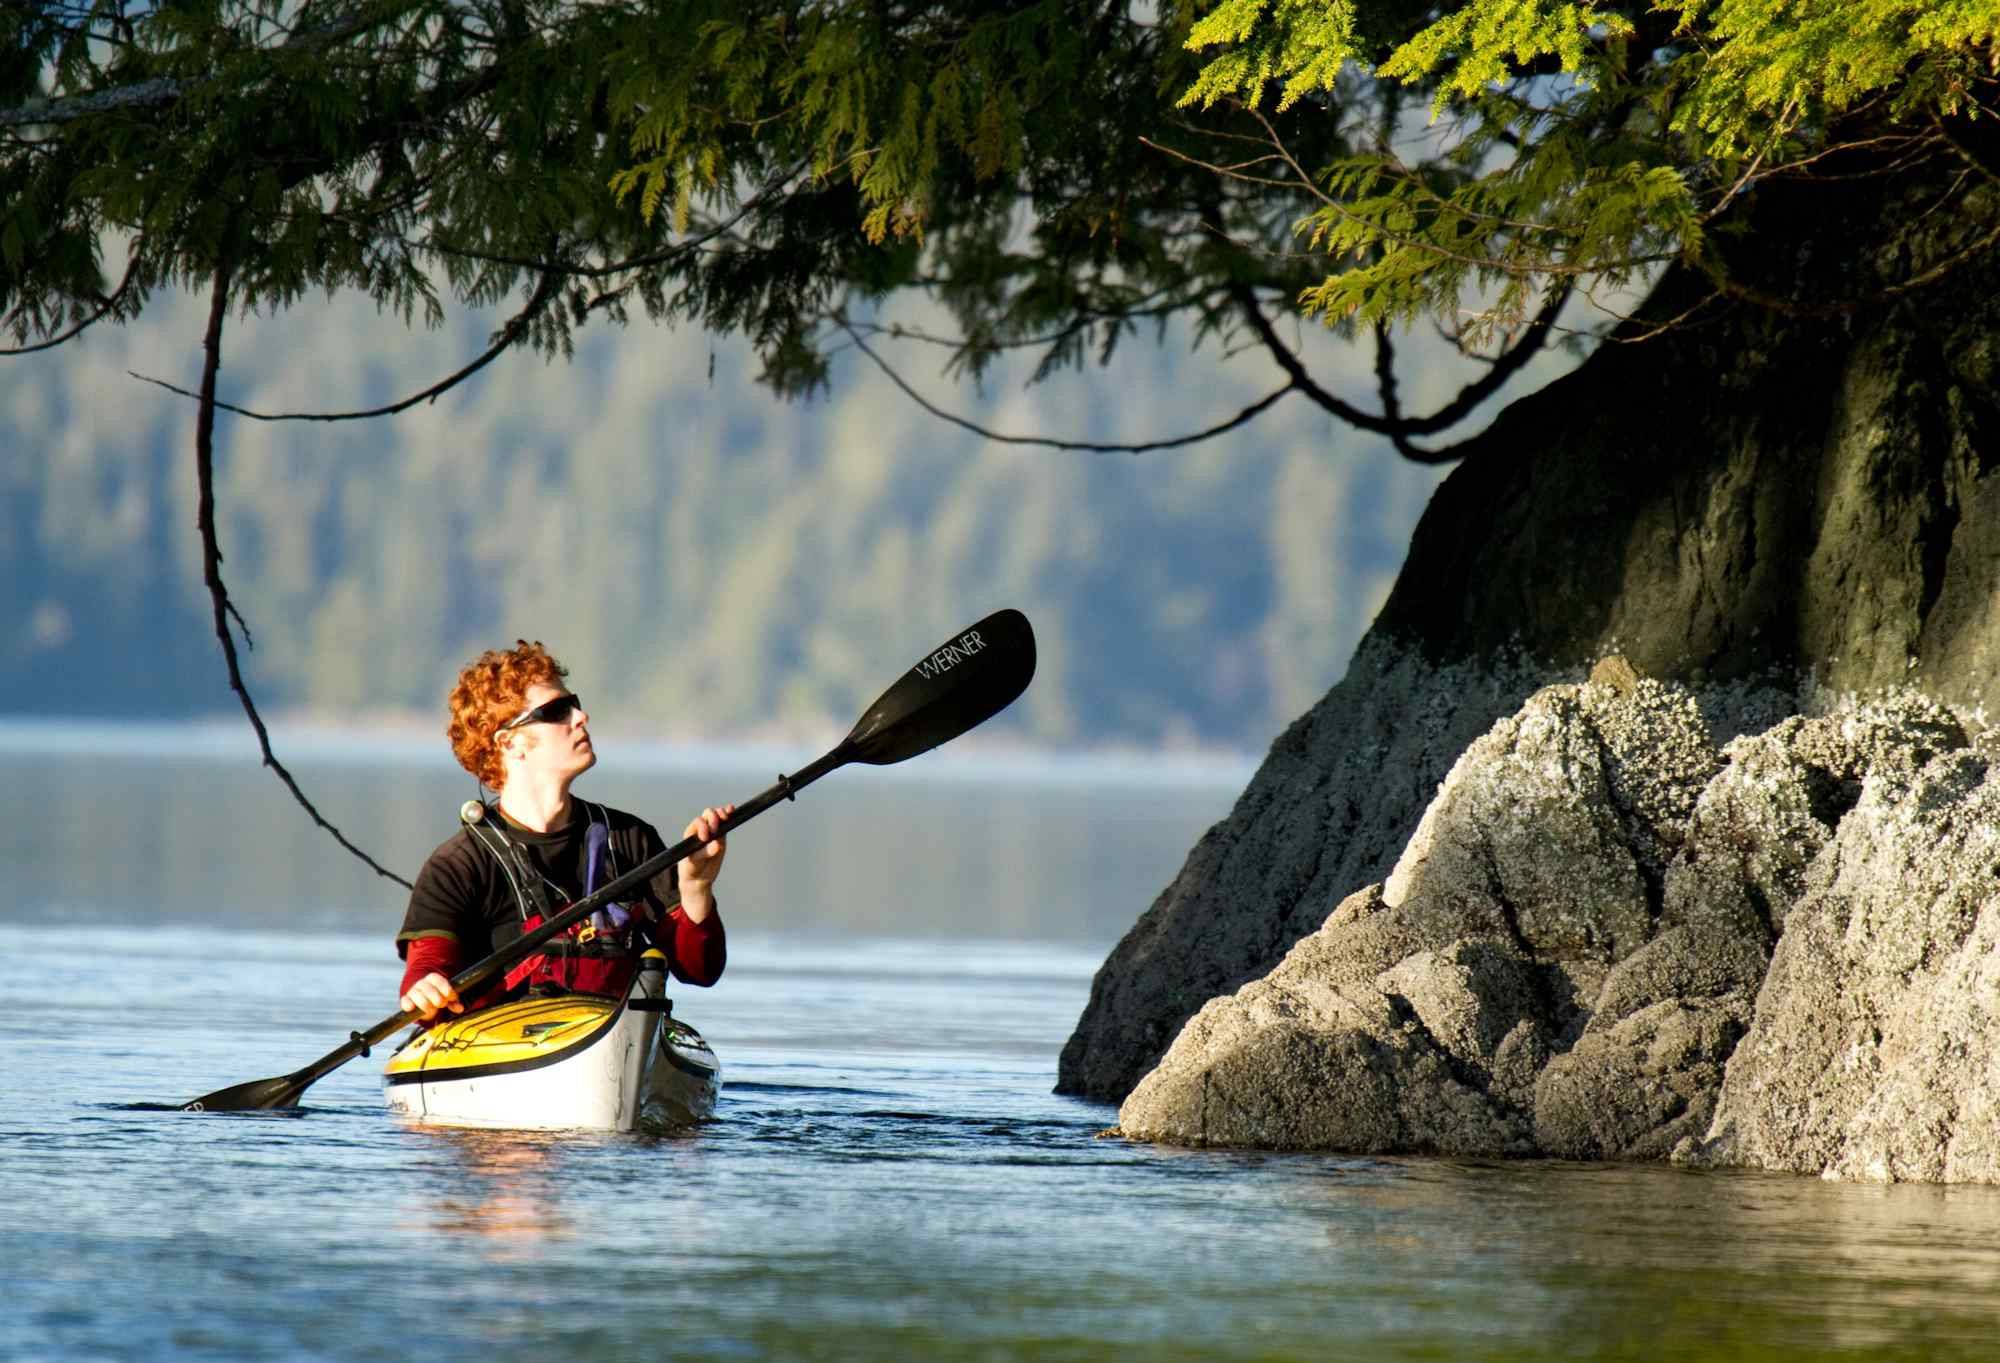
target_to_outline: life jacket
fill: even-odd
[[[504,994],[578,993],[623,998],[636,976],[642,948],[630,909],[615,903],[603,907],[542,945],[542,949],[514,965],[504,976]],[[514,893],[524,935],[560,912],[550,893],[553,887],[537,868],[523,846],[507,835],[501,819],[488,819],[486,806],[469,801],[460,814],[469,834],[496,858]],[[591,819],[586,831],[586,897],[619,873],[604,808],[579,801]]]

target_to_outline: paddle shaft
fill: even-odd
[[[466,997],[554,937],[597,910],[698,850],[708,839],[692,835],[649,858],[456,975],[451,982],[456,993]],[[283,1100],[259,1106],[287,1106],[310,1085],[396,1033],[413,1021],[412,1013],[400,1010],[363,1031],[352,1033],[348,1043],[283,1079]],[[824,756],[738,806],[717,828],[716,837],[725,835],[776,804],[794,797],[798,791],[853,759],[851,746],[844,742]],[[203,1100],[196,1100],[189,1108],[201,1108]]]

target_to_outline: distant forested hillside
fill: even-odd
[[[520,635],[545,639],[570,665],[602,722],[667,734],[751,735],[839,730],[916,653],[987,610],[1014,604],[1036,622],[1043,663],[1013,730],[1040,743],[1261,746],[1335,681],[1387,588],[1435,476],[1299,407],[1202,446],[1134,457],[993,445],[929,417],[858,360],[836,376],[831,398],[786,404],[754,385],[748,359],[699,337],[638,328],[600,333],[566,366],[513,355],[441,404],[392,419],[332,425],[223,419],[218,467],[225,572],[257,646],[247,661],[260,704],[344,718],[434,714],[453,670],[476,650]],[[131,378],[128,369],[186,384],[199,359],[199,319],[186,307],[138,327],[92,335],[90,356],[0,360],[6,458],[0,462],[0,708],[14,714],[194,715],[232,711],[201,588],[189,447],[193,404]],[[361,405],[413,390],[477,348],[479,336],[411,332],[363,307],[307,330],[280,317],[242,324],[223,396],[265,412]],[[1064,383],[953,388],[920,363],[910,371],[943,399],[999,429],[1128,441],[1197,427],[1257,395],[1211,357],[1143,347],[1134,361]]]

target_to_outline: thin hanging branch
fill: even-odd
[[[1285,343],[1264,308],[1252,283],[1238,280],[1224,287],[1260,343],[1296,387],[1331,415],[1360,430],[1388,438],[1400,456],[1418,463],[1437,464],[1461,457],[1458,443],[1432,451],[1411,444],[1412,437],[1438,434],[1463,421],[1545,347],[1557,319],[1575,289],[1574,277],[1555,277],[1541,309],[1513,341],[1488,360],[1486,373],[1462,387],[1449,403],[1424,416],[1408,416],[1402,411],[1394,369],[1394,349],[1386,326],[1376,323],[1376,372],[1383,411],[1374,414],[1340,398],[1315,380],[1296,351]],[[1211,202],[1202,214],[1203,227],[1218,239],[1236,245],[1224,226],[1218,203]],[[1304,174],[1267,120],[1260,115],[1273,146],[1303,179]],[[1243,178],[1209,164],[1220,178]]]
[[[266,413],[219,401],[216,406],[238,416],[265,422],[294,421],[331,423],[393,416],[443,395],[488,365],[525,336],[529,325],[556,297],[562,283],[571,278],[594,278],[670,262],[705,247],[711,241],[732,230],[745,217],[802,172],[797,165],[769,183],[727,220],[668,249],[648,256],[630,258],[606,266],[590,267],[553,259],[537,261],[495,257],[477,257],[539,270],[542,277],[522,310],[504,324],[488,348],[467,365],[413,394],[377,408],[347,411]],[[129,376],[191,399],[199,396],[164,380],[130,371]],[[591,300],[587,312],[608,306],[625,290],[614,290]],[[418,247],[444,254],[468,254],[432,244]]]
[[[1492,361],[1484,375],[1466,386],[1449,402],[1429,415],[1411,417],[1370,413],[1340,399],[1313,380],[1296,354],[1285,344],[1248,285],[1233,285],[1234,295],[1245,318],[1278,364],[1315,403],[1356,428],[1391,438],[1405,458],[1427,463],[1443,462],[1458,456],[1455,452],[1423,450],[1406,444],[1410,437],[1440,433],[1464,419],[1543,349],[1556,319],[1574,289],[1571,280],[1559,281],[1547,301],[1513,345]]]
[[[210,311],[204,341],[204,363],[196,428],[196,466],[198,485],[197,522],[202,544],[204,581],[212,603],[215,632],[221,644],[231,687],[238,695],[258,739],[264,765],[270,767],[316,824],[327,831],[340,845],[384,877],[410,889],[412,883],[386,869],[350,841],[318,811],[273,752],[267,730],[244,681],[229,623],[232,616],[243,631],[247,647],[255,647],[246,623],[231,601],[221,575],[222,556],[216,530],[213,466],[213,436],[217,406],[215,395],[220,362],[221,341],[234,265],[226,246],[215,270]]]
[[[1621,313],[1601,303],[1587,293],[1591,306],[1610,317],[1618,325],[1601,335],[1568,328],[1558,328],[1563,334],[1588,336],[1608,344],[1634,344],[1646,342],[1668,332],[1690,324],[1693,317],[1723,296],[1721,290],[1710,290],[1681,312],[1659,323],[1646,323],[1636,314]]]
[[[1412,446],[1404,430],[1393,336],[1387,322],[1377,321],[1373,328],[1376,349],[1375,370],[1385,420],[1389,423],[1391,441],[1398,454],[1415,462],[1426,462],[1429,454]]]
[[[855,347],[871,360],[902,392],[930,415],[995,443],[1092,453],[1142,453],[1184,447],[1205,441],[1248,423],[1299,385],[1291,381],[1239,411],[1235,416],[1203,430],[1171,438],[1130,444],[1076,441],[1047,437],[1002,434],[937,406],[917,392],[905,379],[864,341],[855,326],[842,317],[834,317],[834,323],[846,331]]]
[[[164,389],[179,396],[198,399],[207,411],[217,409],[255,420],[270,422],[286,421],[334,422],[369,419],[398,413],[438,397],[479,371],[518,341],[528,325],[554,295],[560,283],[559,275],[545,275],[523,309],[505,324],[495,341],[477,358],[454,373],[416,393],[386,405],[372,409],[346,412],[262,413],[215,399],[205,381],[203,393],[192,393],[172,383],[128,370],[128,376]]]

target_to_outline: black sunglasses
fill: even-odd
[[[495,732],[504,732],[531,723],[558,723],[567,720],[572,713],[581,707],[580,697],[573,693],[566,693],[528,710],[502,726]]]

